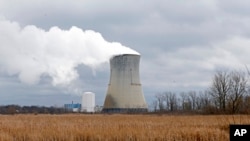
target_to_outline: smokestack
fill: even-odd
[[[115,56],[114,57],[110,59],[110,71],[111,71],[109,83],[103,109],[103,112],[143,112],[147,111],[147,105],[143,94],[141,85],[140,80],[139,71],[140,55],[130,54],[125,54],[121,55]]]

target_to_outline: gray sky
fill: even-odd
[[[214,72],[219,69],[237,69],[235,70],[245,69],[245,65],[250,66],[250,61],[249,57],[250,51],[250,1],[242,0],[235,1],[231,0],[188,0],[156,0],[152,1],[138,0],[134,1],[130,0],[123,1],[117,0],[79,0],[75,1],[67,0],[38,0],[34,1],[26,0],[19,1],[9,0],[0,0],[0,38],[1,42],[0,53],[0,105],[10,104],[31,105],[56,105],[60,106],[64,103],[71,103],[71,101],[80,102],[79,92],[90,91],[96,93],[96,104],[102,105],[105,97],[109,76],[109,65],[106,60],[93,66],[85,62],[81,64],[71,65],[75,62],[68,62],[69,59],[57,52],[58,58],[62,58],[62,63],[69,66],[74,69],[68,70],[70,79],[67,78],[67,85],[58,85],[53,78],[57,78],[53,70],[45,70],[37,64],[26,65],[31,61],[25,55],[21,61],[17,50],[23,51],[23,55],[35,52],[34,60],[37,59],[37,51],[41,58],[47,58],[45,54],[39,54],[40,50],[36,46],[35,42],[42,42],[41,40],[29,35],[39,35],[41,37],[49,32],[54,39],[49,42],[58,41],[69,36],[55,36],[51,33],[63,34],[67,31],[75,31],[73,35],[78,35],[80,29],[84,31],[89,30],[100,33],[107,42],[118,42],[125,46],[133,49],[141,54],[141,67],[140,65],[141,78],[144,94],[149,105],[157,92],[174,91],[204,90],[209,87]],[[81,48],[68,48],[70,57],[71,55],[75,60],[81,54]],[[61,50],[52,45],[47,47],[51,52]],[[14,40],[16,34],[25,36],[22,38],[29,40]],[[112,47],[103,46],[104,50],[112,50]],[[39,78],[35,77],[36,76],[35,72],[39,73]],[[48,57],[50,62],[54,58]],[[71,39],[75,42],[79,41],[76,39]],[[94,32],[92,36],[98,36]],[[53,66],[53,63],[47,64]],[[34,76],[31,78],[25,76]],[[67,50],[62,50],[62,53]]]

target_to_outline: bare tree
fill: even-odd
[[[191,102],[191,108],[192,110],[196,110],[196,101],[198,100],[197,97],[196,92],[195,91],[191,91],[188,93],[189,97],[189,98]]]
[[[157,100],[155,100],[152,102],[152,106],[155,113],[157,110],[158,103]]]
[[[191,106],[192,108],[192,103],[190,99],[190,98],[187,93],[183,92],[179,95],[181,96],[181,100],[182,110],[186,111],[190,111],[192,109]]]
[[[164,97],[165,95],[166,109],[172,111],[173,111],[177,109],[177,98],[175,93],[171,92],[165,92],[165,93]]]
[[[165,110],[169,110],[170,108],[170,101],[169,103],[170,99],[169,92],[167,92],[163,93],[163,94],[165,106]]]
[[[198,111],[202,110],[203,106],[204,106],[203,101],[204,98],[202,98],[206,95],[204,95],[205,91],[204,93],[201,91],[200,90],[198,96],[196,96],[195,104],[196,110],[200,110]]]
[[[246,95],[245,97],[244,95],[243,102],[242,106],[243,105],[241,108],[241,112],[248,114],[250,113],[250,96],[249,95]]]
[[[242,72],[238,71],[234,71],[230,73],[230,88],[228,102],[228,107],[230,111],[230,113],[234,114],[235,113],[239,111],[239,109],[243,102],[243,96],[246,94],[247,90],[247,82],[246,75]]]
[[[155,95],[156,99],[153,103],[155,109],[155,111],[158,106],[159,110],[160,111],[172,111],[177,110],[178,104],[177,97],[175,93],[173,92],[166,92],[162,93],[159,93]]]
[[[164,110],[164,98],[163,94],[159,93],[154,96],[156,97],[158,104],[159,110],[162,111]]]
[[[204,93],[200,92],[200,104],[201,106],[200,105],[201,109],[204,109],[210,106],[211,106],[211,101],[209,96],[209,92],[206,90],[207,91],[202,92]]]
[[[233,114],[239,112],[240,107],[243,106],[243,98],[244,96],[247,92],[247,78],[244,72],[240,71],[231,71],[230,73],[226,71],[218,71],[215,75],[213,79],[213,83],[212,84],[210,93],[214,100],[215,104],[221,111],[226,112],[226,110]]]
[[[217,108],[222,111],[225,112],[226,110],[226,105],[227,99],[229,95],[230,88],[231,82],[229,73],[226,71],[217,71],[213,78],[212,86],[210,87],[211,91],[210,93],[214,100],[214,102]]]

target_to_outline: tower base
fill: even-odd
[[[146,108],[106,108],[102,109],[102,112],[105,113],[144,113],[148,111],[148,109]]]

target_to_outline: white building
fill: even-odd
[[[82,106],[81,111],[84,112],[95,112],[95,94],[92,92],[85,92],[82,96]]]

